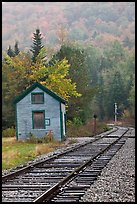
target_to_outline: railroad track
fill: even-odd
[[[61,153],[44,160],[28,166],[18,170],[17,171],[2,177],[2,202],[46,202],[50,201],[55,202],[71,202],[75,201],[78,202],[85,192],[96,179],[98,175],[100,175],[101,171],[113,156],[125,142],[128,134],[129,128],[118,128],[99,135],[91,140],[90,142],[85,142],[67,150]]]

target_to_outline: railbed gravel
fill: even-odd
[[[80,202],[135,202],[135,139],[133,138],[128,138],[126,142],[118,152],[113,157],[107,165],[102,171],[101,176],[98,177],[97,181],[94,182],[81,199]],[[55,151],[50,153],[39,156],[35,159],[34,160],[29,162],[25,165],[21,165],[16,168],[2,171],[2,175],[5,175],[11,172],[14,172],[18,167],[18,169],[24,166],[35,163],[37,161],[39,161],[70,148],[71,147],[88,140],[91,140],[91,137],[86,137],[84,138],[77,138],[77,142],[74,144],[70,145],[68,140],[67,142],[66,140],[67,146],[66,144],[64,148],[59,148]],[[136,130],[132,129],[131,134],[135,135],[135,131]]]
[[[128,138],[125,143],[121,148],[114,156],[103,170],[101,174],[95,182],[91,185],[90,190],[89,188],[81,199],[80,202],[135,202],[135,138]]]

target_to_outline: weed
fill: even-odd
[[[2,137],[15,137],[16,133],[15,129],[12,127],[10,128],[8,128],[2,131]]]
[[[38,146],[37,144],[35,148],[36,156],[41,155],[45,153],[47,153],[53,150],[53,148],[52,148],[47,144],[39,144]]]
[[[28,135],[28,137],[27,141],[30,143],[37,143],[38,141],[38,140],[37,136],[36,136],[30,132]]]

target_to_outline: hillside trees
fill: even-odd
[[[94,112],[94,114],[97,114],[99,119],[103,119],[104,117],[104,84],[103,86],[104,82],[102,76],[102,71],[104,67],[104,61],[102,51],[96,47],[90,44],[89,45],[85,47],[85,54],[86,58],[85,59],[87,67],[89,74],[90,82],[90,86],[96,90],[95,95],[92,99],[90,106],[91,106],[92,112]]]
[[[103,77],[102,80],[103,83],[99,85],[101,92],[99,92],[102,96],[102,103],[99,98],[99,94],[97,94],[96,99],[98,106],[99,107],[101,103],[104,104],[103,116],[108,119],[112,119],[114,116],[114,105],[115,101],[118,105],[119,109],[119,117],[122,117],[122,115],[125,109],[129,109],[131,105],[128,100],[130,93],[131,90],[134,83],[135,66],[134,63],[135,62],[134,55],[134,51],[132,52],[127,51],[122,47],[120,43],[116,41],[108,46],[108,47],[104,49],[103,56],[101,76]],[[99,79],[100,83],[102,82]],[[102,112],[100,112],[101,116]]]
[[[125,59],[125,52],[122,45],[117,40],[113,42],[108,44],[108,46],[106,48],[105,47],[103,52],[104,56],[104,64],[105,62],[104,67],[105,69],[109,69],[114,66],[116,65],[124,59]]]
[[[118,105],[118,116],[121,117],[124,110],[127,105],[127,101],[126,92],[124,84],[124,82],[120,73],[121,72],[119,72],[115,70],[111,70],[109,73],[109,79],[108,84],[105,88],[106,91],[104,95],[105,97],[105,106],[106,114],[107,118],[112,119],[114,116],[114,103],[117,103]]]
[[[114,39],[118,38],[121,43],[123,40],[123,45],[129,49],[134,48],[135,40],[135,2],[82,2],[78,4],[75,2],[55,2],[54,4],[51,2],[28,2],[27,7],[24,2],[19,3],[17,2],[10,2],[2,5],[3,12],[2,15],[2,27],[3,48],[8,47],[9,43],[13,41],[15,37],[20,40],[21,44],[21,49],[28,48],[31,43],[29,37],[31,31],[37,23],[42,30],[42,31],[46,33],[46,43],[55,46],[60,43],[55,36],[57,32],[60,25],[65,28],[68,33],[68,36],[73,40],[89,43],[93,40],[93,44],[98,44],[99,47],[103,47],[114,38]],[[97,41],[98,37],[102,37],[100,41]],[[96,30],[96,34],[94,34]]]
[[[99,119],[103,120],[104,119],[113,119],[114,115],[114,103],[118,101],[119,114],[119,118],[122,118],[122,115],[125,109],[132,109],[132,114],[133,112],[132,106],[129,98],[130,93],[132,93],[131,89],[133,89],[134,82],[135,68],[135,64],[134,51],[129,51],[124,49],[122,45],[117,41],[112,42],[114,43],[109,43],[104,49],[100,49],[95,47],[91,45],[86,46],[84,50],[86,54],[85,53],[86,58],[85,60],[89,74],[90,79],[91,87],[96,89],[96,93],[91,102],[91,109],[97,114]],[[134,115],[130,114],[134,117]]]
[[[135,83],[134,83],[131,88],[130,91],[128,101],[129,99],[130,108],[131,114],[130,115],[134,117],[135,117]]]

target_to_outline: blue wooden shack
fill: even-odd
[[[31,133],[40,138],[46,135],[49,131],[53,132],[54,139],[61,141],[65,139],[66,135],[66,115],[65,104],[65,100],[44,86],[37,82],[35,82],[32,86],[27,89],[19,96],[15,99],[16,111],[16,139],[19,140],[26,140],[29,136],[30,132]]]

